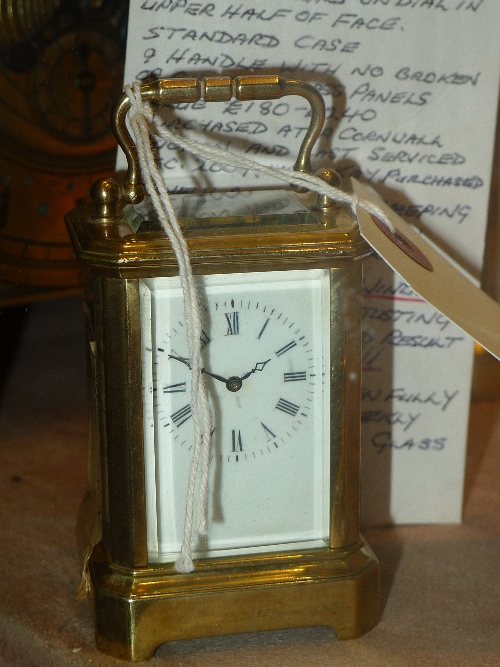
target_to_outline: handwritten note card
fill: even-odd
[[[362,401],[363,449],[363,518],[369,524],[396,522],[401,523],[460,522],[473,348],[472,340],[461,330],[421,298],[379,259],[374,261],[365,275],[363,307],[363,378]]]
[[[500,11],[495,0],[199,0],[131,0],[125,80],[194,75],[274,73],[311,82],[323,93],[327,107],[327,123],[313,154],[315,167],[333,163],[344,178],[354,176],[372,185],[398,214],[421,229],[478,278],[482,262],[499,77]],[[366,269],[364,312],[363,465],[363,513],[366,523],[460,521],[472,354],[472,342],[464,333],[424,302],[381,261],[373,258]],[[173,128],[276,166],[292,166],[309,121],[309,105],[300,97],[287,97],[279,100],[182,105],[165,113]],[[263,176],[237,173],[175,151],[174,146],[163,145],[159,155],[171,189],[258,188],[271,185]],[[118,168],[126,166],[119,157]]]

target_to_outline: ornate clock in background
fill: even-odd
[[[17,292],[26,300],[42,291],[78,286],[81,282],[81,273],[66,232],[63,217],[67,210],[88,199],[90,186],[96,178],[113,170],[116,144],[109,127],[110,109],[122,86],[128,1],[121,0],[0,0],[0,281],[5,281],[0,292],[15,300]],[[34,288],[6,288],[6,282]]]

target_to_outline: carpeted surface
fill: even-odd
[[[125,665],[120,661],[100,654],[95,649],[91,614],[87,603],[74,600],[79,578],[74,531],[76,514],[84,486],[86,434],[85,360],[80,297],[36,304],[28,310],[0,314],[0,334],[4,343],[0,361],[0,570],[2,574],[0,602],[0,667],[65,667],[73,665]],[[426,526],[371,529],[364,533],[382,563],[383,613],[380,625],[361,639],[340,643],[327,627],[177,642],[161,646],[149,664],[155,666],[212,667],[322,666],[335,667],[499,667],[500,654],[500,403],[475,404],[470,425],[464,524],[460,526]]]

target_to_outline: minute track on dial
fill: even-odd
[[[307,329],[293,317],[279,295],[277,301],[227,299],[221,301],[207,295],[203,309],[205,334],[201,346],[203,360],[201,372],[210,382],[209,390],[214,422],[218,427],[214,442],[214,455],[218,459],[226,453],[226,462],[236,461],[236,451],[229,445],[232,431],[239,432],[245,443],[245,450],[239,450],[239,461],[270,454],[286,443],[309,431],[309,419],[303,419],[311,414],[310,409],[314,388],[308,379],[314,372],[311,362],[311,341]],[[191,422],[185,403],[179,402],[182,396],[189,397],[192,368],[181,329],[169,325],[165,331],[167,338],[158,338],[162,353],[169,338],[170,353],[163,358],[169,362],[164,368],[161,391],[174,429],[180,421],[183,429]],[[228,307],[230,303],[238,314],[237,321],[233,318],[232,335],[228,335]],[[170,321],[175,323],[179,317],[173,314]],[[181,373],[184,365],[190,372]],[[253,419],[258,419],[258,429]],[[242,367],[249,369],[241,372]],[[250,380],[252,376],[258,381]]]

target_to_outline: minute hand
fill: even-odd
[[[262,371],[267,363],[271,360],[269,359],[264,362],[257,362],[254,368],[250,371],[240,376],[240,379],[243,380],[249,377],[249,376],[257,371]]]

